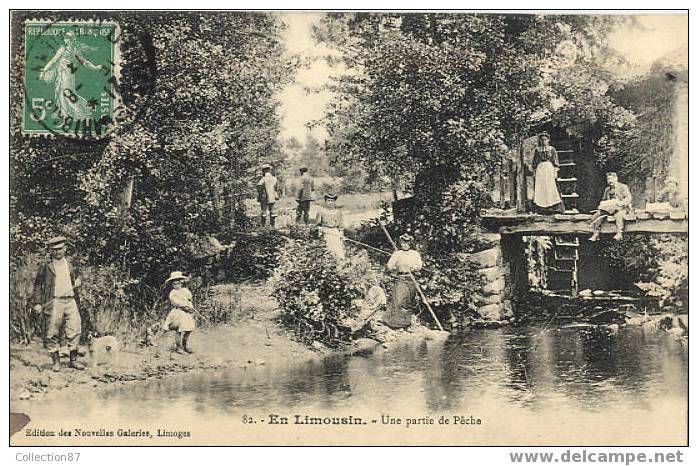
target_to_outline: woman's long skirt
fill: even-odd
[[[535,171],[535,180],[534,203],[538,208],[554,210],[565,210],[562,207],[562,200],[557,185],[557,170],[553,164],[549,161],[545,161],[538,164]]]
[[[410,278],[406,277],[399,280],[392,291],[391,298],[386,310],[383,315],[382,320],[386,325],[392,328],[404,328],[410,326],[412,313],[416,303],[416,296],[417,292],[414,284]]]
[[[327,249],[335,255],[337,259],[341,260],[345,258],[345,253],[344,246],[342,240],[342,236],[339,229],[335,228],[323,227],[323,233]]]

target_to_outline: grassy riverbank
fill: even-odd
[[[158,347],[141,347],[138,340],[122,342],[123,346],[118,359],[115,363],[78,371],[67,368],[67,357],[62,358],[64,366],[59,374],[51,371],[50,359],[38,340],[28,345],[12,344],[10,350],[10,400],[43,398],[54,393],[83,388],[99,389],[114,383],[125,383],[170,375],[194,370],[252,366],[289,366],[322,356],[323,352],[310,349],[293,340],[289,331],[279,326],[274,320],[278,312],[277,305],[264,284],[245,284],[238,289],[237,285],[224,284],[216,286],[212,299],[222,302],[229,301],[231,293],[239,293],[242,298],[241,306],[229,324],[198,329],[193,333],[190,341],[195,353],[191,355],[181,355],[173,352],[174,336],[171,331],[160,337]],[[88,364],[90,355],[86,354],[81,360]]]

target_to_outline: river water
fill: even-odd
[[[493,444],[680,444],[686,442],[688,347],[665,333],[645,332],[641,327],[591,331],[531,326],[474,330],[439,341],[422,341],[380,350],[369,356],[332,355],[320,360],[283,367],[238,368],[187,374],[116,387],[99,395],[85,397],[78,406],[52,404],[51,415],[94,427],[108,418],[109,423],[138,428],[192,429],[193,443],[287,443],[291,438],[300,443],[402,443]],[[294,414],[317,416],[360,416],[370,424],[364,428],[350,427],[345,436],[329,436],[313,427],[269,426],[271,413],[293,419]],[[438,427],[405,426],[407,419],[434,420]],[[437,425],[442,415],[450,425]],[[399,418],[400,426],[389,423]]]

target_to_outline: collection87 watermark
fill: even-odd
[[[81,452],[56,453],[37,453],[31,452],[27,453],[23,452],[17,452],[15,455],[15,461],[24,463],[45,462],[76,462],[80,460]]]

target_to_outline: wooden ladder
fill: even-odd
[[[552,263],[548,270],[548,286],[552,291],[577,297],[578,286],[579,238],[574,235],[554,235],[553,240],[553,246],[552,251],[554,255]],[[565,213],[578,213],[577,175],[575,157],[575,152],[572,148],[558,150],[558,155],[560,159],[560,168],[557,181],[565,208]]]

